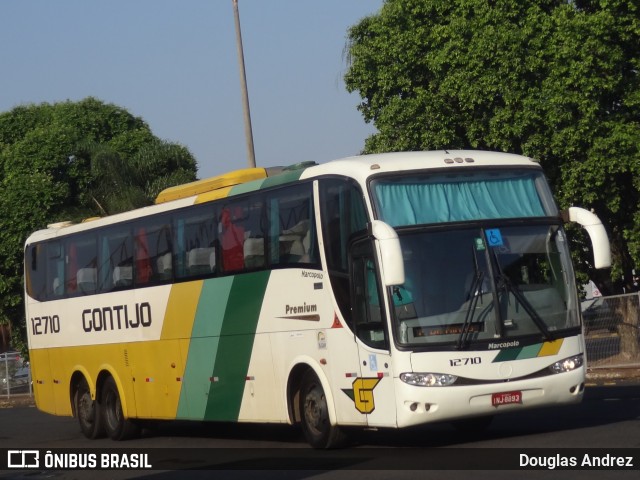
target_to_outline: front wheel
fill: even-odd
[[[138,426],[130,420],[125,419],[117,386],[113,377],[108,377],[105,381],[102,390],[102,410],[104,422],[104,426],[107,434],[112,440],[123,440],[138,435],[140,430]]]
[[[83,377],[78,384],[74,396],[74,403],[75,413],[79,423],[82,433],[89,439],[93,439],[100,438],[105,436],[105,432],[102,420],[102,416],[99,402],[95,401],[91,398],[90,390],[86,380]]]
[[[308,443],[315,448],[322,448],[326,449],[339,447],[345,442],[346,437],[343,431],[337,426],[331,425],[329,417],[327,401],[323,388],[316,374],[312,371],[308,371],[304,376],[301,385],[300,406],[302,430]]]

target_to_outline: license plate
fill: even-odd
[[[492,394],[492,406],[498,407],[498,406],[510,404],[522,404],[522,391],[512,391],[510,392],[504,392],[496,393]]]

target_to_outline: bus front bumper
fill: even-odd
[[[581,401],[584,393],[585,369],[583,367],[572,371],[530,379],[488,383],[477,385],[455,385],[444,387],[425,387],[406,384],[398,378],[393,379],[396,383],[397,426],[400,428],[434,422],[481,416],[489,416],[519,410],[577,403]]]

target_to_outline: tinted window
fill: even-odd
[[[171,225],[169,216],[158,216],[145,221],[135,228],[134,240],[135,272],[135,285],[140,286],[168,282],[172,277],[172,242]]]
[[[176,272],[176,278],[187,278],[213,274],[216,270],[218,252],[217,231],[218,225],[216,219],[215,209],[213,205],[207,205],[199,208],[184,210],[177,213],[174,220],[175,251],[174,258],[174,264]]]
[[[222,270],[224,272],[237,272],[244,269],[260,268],[265,266],[265,233],[267,225],[262,199],[253,197],[249,199],[240,199],[227,202],[221,209],[219,222]]]
[[[318,264],[317,237],[315,233],[312,192],[311,183],[291,188],[281,189],[270,193],[268,198],[270,223],[269,234],[269,260],[271,265],[306,264]]]
[[[119,225],[105,229],[99,237],[100,248],[99,279],[99,291],[103,292],[123,288],[130,287],[133,283],[133,239],[131,233],[131,228],[127,225]]]
[[[65,293],[68,295],[85,294],[95,293],[97,285],[97,258],[96,239],[93,234],[85,234],[72,237],[65,240],[65,256],[66,284]]]

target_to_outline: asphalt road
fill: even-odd
[[[9,471],[0,474],[0,478],[89,478],[93,480],[112,478],[145,478],[156,480],[175,478],[279,478],[292,479],[315,478],[363,478],[374,480],[380,478],[426,478],[475,479],[581,478],[638,478],[640,467],[640,385],[589,387],[581,404],[497,416],[487,431],[480,434],[464,434],[445,424],[400,431],[393,430],[355,433],[350,447],[341,451],[319,452],[308,448],[297,429],[286,426],[272,426],[176,422],[158,424],[144,431],[141,438],[117,443],[107,439],[88,441],[82,436],[74,419],[43,414],[32,407],[0,408],[0,449],[33,449],[72,452],[104,452],[116,447],[126,452],[152,452],[154,467],[168,470],[124,470],[72,471],[56,468],[25,472]],[[598,454],[633,454],[635,463],[634,470],[619,471],[584,468],[561,471],[555,468],[501,470],[501,458],[512,459],[521,455],[549,457],[577,455],[580,459],[586,451]],[[188,469],[178,473],[168,469]]]

